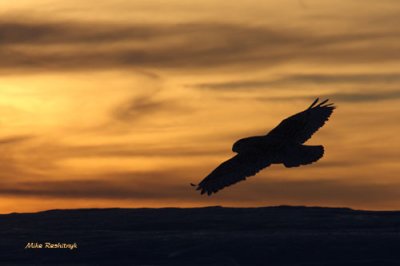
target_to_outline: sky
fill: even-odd
[[[400,103],[400,1],[338,0],[333,1],[299,0],[262,1],[254,0],[223,1],[147,0],[52,1],[42,0],[1,1],[0,13],[0,213],[31,212],[49,209],[123,207],[166,207],[295,205],[344,207],[379,210],[400,209]],[[265,134],[283,119],[308,107],[316,97],[329,98],[338,107],[327,124],[317,132],[307,144],[325,145],[325,155],[318,163],[297,168],[286,169],[281,165],[274,165],[255,176],[219,192],[211,197],[201,196],[188,184],[199,182],[220,163],[233,156],[231,146],[239,138]]]

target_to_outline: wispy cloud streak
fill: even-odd
[[[0,27],[1,42],[1,56],[0,69],[15,70],[81,70],[136,67],[153,68],[191,69],[215,67],[235,67],[239,64],[246,67],[266,66],[299,61],[306,62],[333,63],[394,62],[398,60],[398,41],[396,32],[369,32],[354,34],[319,34],[315,32],[298,31],[282,28],[259,27],[224,23],[196,23],[161,25],[157,24],[129,25],[98,23],[68,22],[69,23],[40,22],[2,21]],[[357,46],[361,42],[368,42],[369,46]]]
[[[289,87],[290,88],[302,88],[306,85],[310,85],[314,84],[319,85],[332,85],[349,84],[353,85],[378,84],[396,84],[400,83],[400,73],[376,73],[354,74],[343,74],[339,73],[333,74],[319,74],[303,74],[289,75],[281,78],[269,80],[240,80],[224,82],[203,83],[191,85],[186,85],[189,87],[204,89],[229,90],[242,89],[253,89],[264,88],[268,89]]]

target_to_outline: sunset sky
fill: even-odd
[[[340,0],[335,1],[295,0],[266,1],[254,0],[227,1],[217,0],[190,1],[180,0],[133,0],[66,1],[21,0],[17,1],[0,1],[0,213],[25,212],[59,208],[120,207],[256,206],[279,205],[337,206],[361,209],[400,209],[400,1]],[[289,169],[277,164],[246,181],[223,190],[212,197],[201,196],[188,184],[197,183],[220,163],[232,156],[231,146],[238,138],[265,134],[283,119],[306,108],[317,97],[328,98],[338,106],[331,119],[307,144],[325,145],[325,155],[317,164]]]

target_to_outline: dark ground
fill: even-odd
[[[356,211],[344,208],[283,207],[247,208],[226,208],[216,207],[185,209],[172,208],[156,209],[104,209],[54,210],[30,214],[16,214],[0,215],[0,265],[146,265],[330,265],[400,265],[400,212],[388,212]],[[78,249],[24,249],[28,242],[77,243]]]

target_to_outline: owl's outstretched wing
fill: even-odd
[[[307,141],[318,129],[322,127],[329,118],[333,112],[336,107],[331,103],[327,104],[328,100],[323,101],[317,105],[316,105],[319,99],[318,97],[311,105],[308,109],[289,117],[285,119],[276,127],[270,131],[267,135],[276,138],[283,138],[291,141],[297,143],[303,143]]]
[[[249,177],[254,175],[264,168],[269,166],[271,163],[271,157],[267,154],[246,153],[242,154],[238,154],[230,159],[222,163],[197,185],[197,190],[201,190],[201,194],[207,193],[209,195],[215,193],[223,188],[244,180]]]

